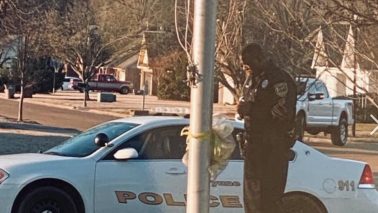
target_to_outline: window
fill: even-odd
[[[114,82],[115,80],[114,76],[110,75],[107,75],[106,77],[106,81],[109,82]]]
[[[106,81],[105,76],[101,75],[99,75],[98,78],[99,81],[102,82]]]
[[[106,160],[114,160],[113,156],[115,152],[121,149],[131,147],[137,150],[139,155],[138,159],[181,159],[185,153],[186,145],[186,137],[180,136],[181,130],[186,126],[170,126],[153,129],[142,133],[135,136],[122,144],[104,158]]]
[[[319,88],[320,86],[319,91],[320,92],[324,94],[324,98],[328,98],[329,96],[328,90],[327,90],[326,86],[322,83],[321,82]]]
[[[315,94],[316,92],[316,87],[314,83],[310,83],[310,88],[308,89],[308,93],[311,94]]]
[[[158,128],[141,133],[128,140],[119,146],[105,157],[104,160],[114,160],[113,156],[118,150],[131,147],[137,150],[139,155],[138,159],[148,160],[151,159],[179,159],[181,160],[186,150],[186,137],[180,135],[182,130],[185,126],[178,125],[180,126],[170,126]],[[239,145],[236,139],[236,135],[244,131],[243,129],[237,129],[235,128],[233,132],[233,136],[236,144],[235,149],[231,157],[232,160],[241,160]]]

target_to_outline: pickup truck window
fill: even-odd
[[[328,98],[329,96],[328,91],[324,84],[321,82],[317,82],[316,85],[316,92],[318,93],[322,93],[324,94],[324,98]]]
[[[296,82],[297,84],[297,95],[304,95],[306,91],[307,87],[306,89],[307,82]]]
[[[111,75],[107,75],[106,77],[106,81],[109,82],[115,82],[116,81],[115,77]]]
[[[316,87],[315,84],[310,84],[310,88],[308,89],[308,93],[315,94],[317,90],[316,91]]]
[[[105,81],[105,76],[100,75],[99,77],[98,75],[98,81],[102,81],[101,82]]]

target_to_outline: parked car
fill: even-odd
[[[79,82],[81,81],[81,79],[76,77],[72,77],[66,76],[63,81],[62,88],[60,89],[65,90],[73,90],[72,86],[74,81]]]
[[[186,138],[180,135],[182,128],[189,125],[189,120],[180,117],[152,116],[137,116],[111,121],[99,125],[69,139],[65,142],[42,153],[19,154],[0,156],[0,204],[2,212],[52,212],[87,213],[159,212],[174,213],[185,212],[186,199],[187,167],[181,162],[186,146]],[[294,212],[319,213],[371,213],[378,211],[378,193],[375,187],[373,175],[369,165],[363,162],[331,158],[298,141],[293,148],[295,155],[289,165],[288,181],[283,200],[285,207]],[[244,204],[242,196],[243,182],[243,162],[237,148],[224,171],[210,185],[210,212],[242,213]],[[234,126],[234,137],[243,131],[243,123],[231,121]]]
[[[118,92],[122,94],[127,94],[132,91],[133,87],[132,83],[128,81],[120,81],[116,79],[113,75],[107,74],[98,74],[88,82],[88,88],[86,89],[90,90],[105,91]],[[73,88],[74,88],[82,92],[84,91],[86,85],[83,83],[79,83],[79,82],[74,84]]]
[[[347,143],[348,137],[348,126],[354,124],[353,107],[353,101],[348,98],[342,97],[336,97],[334,98],[330,97],[327,87],[321,80],[309,77],[296,78],[298,85],[298,95],[296,108],[297,112],[296,121],[296,129],[299,139],[303,138],[304,131],[314,135],[318,134],[320,132],[331,133],[331,140],[334,145],[343,146]]]

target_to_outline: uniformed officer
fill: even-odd
[[[295,82],[288,73],[280,69],[267,59],[261,47],[257,44],[249,44],[243,49],[242,54],[243,68],[246,72],[248,76],[244,88],[244,93],[237,108],[239,115],[243,117],[245,121],[246,137],[244,148],[245,148],[244,181],[244,201],[246,213],[277,213],[284,212],[282,204],[282,198],[286,184],[289,156],[291,147],[294,143],[293,131],[295,118],[296,106],[296,89]]]

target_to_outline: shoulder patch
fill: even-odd
[[[281,82],[283,83],[278,83],[274,85],[275,93],[278,96],[282,98],[286,97],[288,92],[288,87],[286,82]]]
[[[265,89],[268,85],[269,83],[269,81],[268,80],[264,80],[261,84],[261,87]]]

